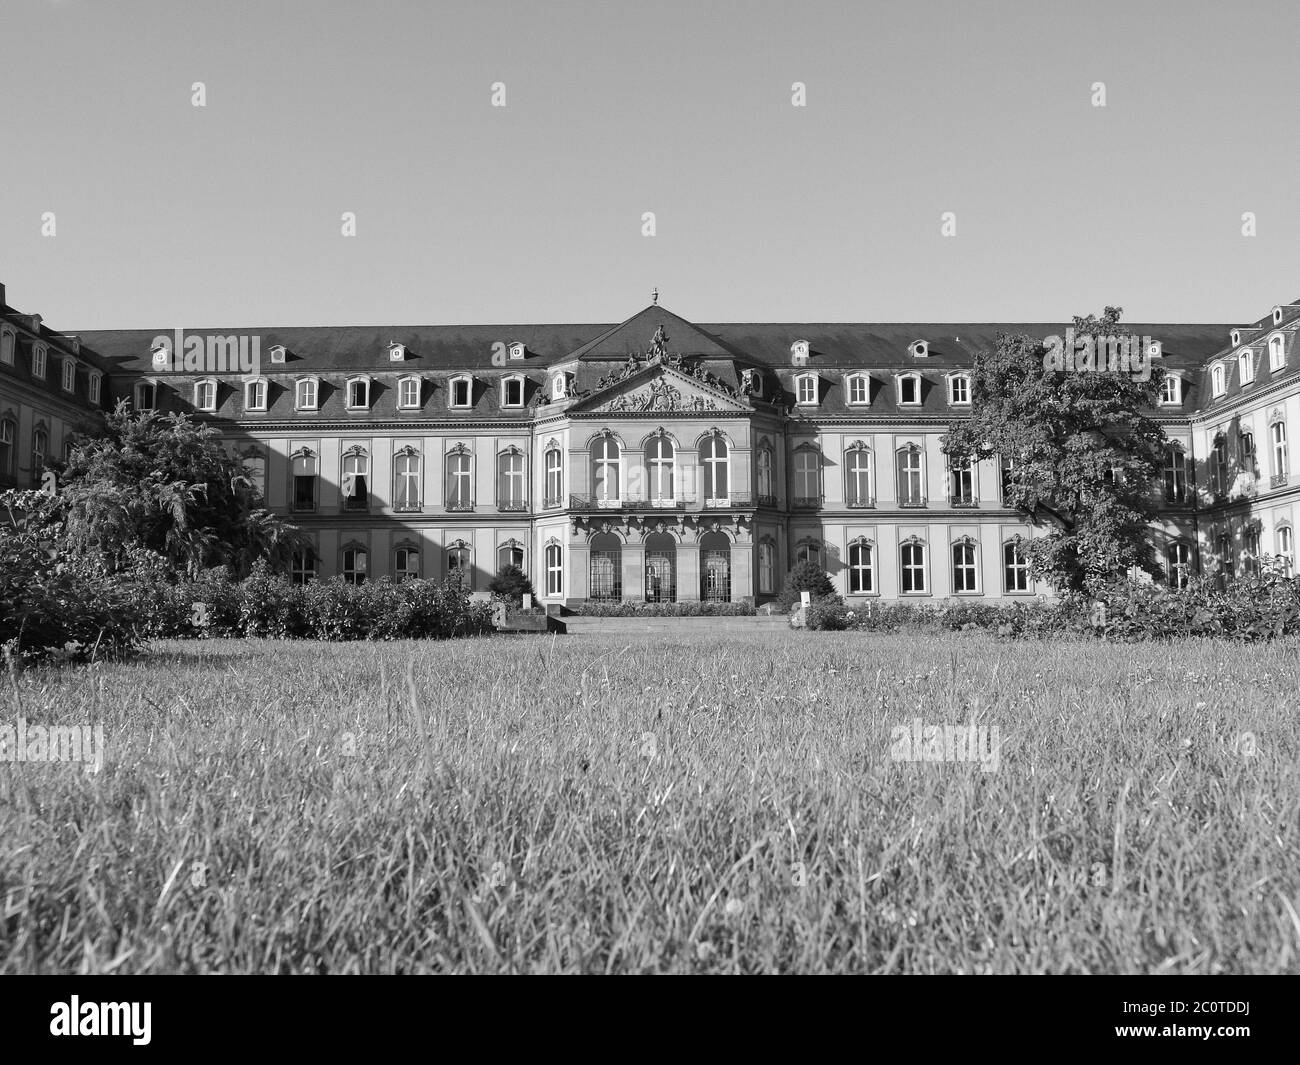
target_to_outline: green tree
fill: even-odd
[[[1002,333],[993,350],[977,354],[972,375],[972,416],[950,427],[942,448],[953,460],[998,458],[1013,465],[1004,475],[1007,504],[1036,523],[1050,526],[1045,536],[1026,539],[1021,543],[1035,575],[1049,580],[1059,591],[1093,592],[1135,566],[1153,575],[1161,574],[1149,538],[1149,525],[1155,514],[1151,485],[1161,472],[1166,439],[1163,429],[1146,413],[1155,407],[1159,388],[1158,372],[1141,381],[1138,373],[1063,370],[1048,368],[1046,339]],[[1121,308],[1107,307],[1101,317],[1075,317],[1075,334],[1095,337],[1120,336]]]
[[[839,599],[829,575],[820,565],[811,561],[804,561],[796,564],[787,576],[778,599],[781,609],[788,613],[795,606],[801,602],[801,592],[808,590],[813,601],[830,597]]]
[[[133,412],[123,401],[105,417],[101,435],[79,440],[60,482],[68,542],[78,552],[97,552],[113,564],[123,564],[132,548],[145,548],[161,555],[191,577],[208,567],[226,565],[236,580],[248,575],[257,559],[266,559],[275,569],[285,569],[294,550],[304,545],[301,531],[270,513],[241,462],[228,454],[219,443],[216,430],[181,413]]]
[[[489,585],[490,592],[507,599],[516,607],[521,607],[523,594],[534,596],[533,586],[527,574],[519,567],[513,564],[507,564],[502,566]]]

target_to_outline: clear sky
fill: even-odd
[[[645,305],[657,285],[667,308],[697,321],[1053,321],[1119,303],[1130,321],[1246,322],[1300,296],[1300,140],[1294,135],[1300,86],[1294,2],[734,2],[675,0],[433,3],[414,0],[0,0],[0,275],[12,304],[62,328],[621,321]],[[494,81],[506,85],[506,107],[490,106]],[[344,211],[356,212],[356,237],[341,235]],[[956,236],[941,236],[941,215],[956,213]],[[1257,236],[1243,237],[1241,215],[1255,212]],[[806,107],[792,107],[793,82],[806,84]],[[192,106],[192,83],[204,82],[207,107]],[[642,236],[642,213],[655,212],[656,236]],[[1105,82],[1106,107],[1093,107],[1093,82]],[[41,236],[43,213],[54,212],[56,236]]]

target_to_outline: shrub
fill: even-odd
[[[824,568],[811,561],[805,561],[796,564],[787,576],[777,601],[780,605],[783,612],[788,613],[801,603],[801,592],[806,591],[811,592],[811,598],[815,600],[822,597],[836,595],[834,586]]]
[[[520,567],[506,563],[495,575],[489,585],[490,592],[512,604],[517,608],[522,606],[522,598],[524,594],[535,597],[533,587],[529,578]]]
[[[813,599],[805,615],[805,624],[808,629],[838,631],[848,627],[847,615],[848,611],[842,599],[837,595]]]
[[[625,600],[612,602],[596,601],[579,604],[569,609],[569,613],[580,616],[611,617],[690,617],[713,616],[751,616],[755,614],[755,608],[751,600],[735,602],[701,601],[669,602],[649,602]]]

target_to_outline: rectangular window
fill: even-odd
[[[970,396],[970,379],[964,375],[958,375],[950,378],[950,404],[955,405],[969,405],[971,401]]]
[[[318,383],[315,379],[306,379],[297,381],[296,390],[296,407],[300,410],[313,410],[317,409]]]
[[[62,386],[65,391],[71,392],[75,390],[75,363],[70,359],[65,359],[63,363],[62,376]]]
[[[364,583],[367,569],[367,553],[364,549],[357,547],[344,548],[343,555],[343,570],[342,575],[345,582],[356,585]]]
[[[918,377],[911,375],[899,377],[898,384],[900,405],[915,405],[920,403],[920,381]]]
[[[363,379],[357,379],[348,382],[347,389],[347,408],[352,409],[368,409],[369,380]]]
[[[418,409],[420,405],[421,381],[417,378],[405,378],[399,384],[399,406],[404,409]]]
[[[519,378],[508,378],[503,383],[503,391],[502,406],[507,407],[522,407],[524,403],[524,381]]]
[[[821,454],[813,448],[801,448],[795,452],[795,505],[805,507],[818,507],[821,501],[820,480]]]
[[[1274,423],[1271,428],[1273,463],[1273,479],[1278,484],[1285,484],[1289,471],[1289,461],[1286,428],[1285,423],[1279,421]]]
[[[952,547],[953,567],[953,589],[955,593],[978,593],[976,546],[969,543],[957,543]]]
[[[467,408],[471,406],[471,381],[465,377],[451,381],[450,403],[453,408]]]
[[[89,378],[88,388],[89,390],[89,399],[92,404],[97,404],[100,402],[101,386],[101,378],[99,374],[92,373]]]
[[[808,375],[797,379],[797,400],[799,404],[817,404],[817,381],[814,376]]]
[[[523,453],[507,452],[498,456],[497,485],[497,500],[499,508],[505,510],[523,510],[526,506],[525,486],[526,482],[524,457]]]
[[[759,591],[763,594],[772,594],[775,590],[775,545],[769,541],[761,541],[758,547],[758,563]]]
[[[967,507],[975,505],[974,480],[974,469],[972,460],[954,456],[950,474],[951,480],[951,505],[956,506]]]
[[[1003,547],[1004,577],[1004,588],[1007,593],[1029,592],[1030,588],[1030,571],[1029,562],[1017,543],[1009,542]]]
[[[549,544],[546,549],[547,596],[558,596],[562,594],[563,578],[562,555],[562,547],[557,544]]]
[[[869,400],[869,378],[863,375],[857,375],[849,378],[849,403],[854,404],[867,404]]]
[[[848,556],[849,562],[849,594],[872,594],[874,590],[873,551],[869,544],[856,543],[850,545]]]
[[[897,452],[898,503],[902,506],[920,506],[924,505],[922,458],[919,448],[909,448]]]
[[[300,452],[292,458],[293,494],[293,511],[314,511],[316,507],[317,479],[318,468],[316,456]]]
[[[195,389],[195,405],[200,411],[213,412],[216,408],[216,394],[217,386],[215,382],[207,381],[196,384]]]
[[[342,466],[341,491],[345,510],[366,511],[369,505],[368,486],[369,457],[361,452],[344,455]]]
[[[1166,453],[1165,471],[1165,498],[1168,503],[1185,503],[1187,495],[1186,461],[1183,452],[1171,447]]]
[[[420,457],[416,454],[399,452],[394,459],[394,508],[400,511],[417,511],[421,509],[420,472]]]
[[[472,511],[471,457],[467,454],[449,454],[447,461],[446,503],[449,510],[458,511]]]
[[[247,411],[265,411],[267,399],[267,383],[264,379],[246,382],[245,389],[245,407]]]
[[[8,331],[0,332],[0,363],[7,365],[14,365],[15,334]]]
[[[404,546],[396,548],[394,569],[396,581],[412,580],[420,578],[420,557],[418,548]]]
[[[42,346],[38,345],[33,348],[32,363],[32,375],[39,379],[44,379],[46,372],[46,349]]]
[[[156,385],[150,382],[141,382],[136,384],[136,409],[142,411],[154,410],[156,401]]]
[[[293,584],[302,585],[308,583],[316,577],[316,558],[313,550],[309,548],[294,552],[291,563],[291,580]]]
[[[562,506],[562,462],[561,453],[558,448],[552,448],[547,450],[545,458],[546,481],[545,494],[545,508],[556,508]]]

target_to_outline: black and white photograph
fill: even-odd
[[[928,1026],[949,1002],[1023,1000],[1027,1022],[1086,1046],[1257,1043],[1285,1017],[1271,976],[1300,973],[1300,470],[1300,306],[1296,14],[1290,3],[737,0],[0,0],[0,974],[42,977],[40,1005],[8,1018],[45,1047],[178,1047],[194,982],[141,979],[195,975],[1093,975],[1081,999],[1044,980],[993,992],[985,982],[883,986],[876,1007]],[[328,1003],[422,994],[316,981]],[[234,980],[213,991],[236,1013],[275,993]]]

